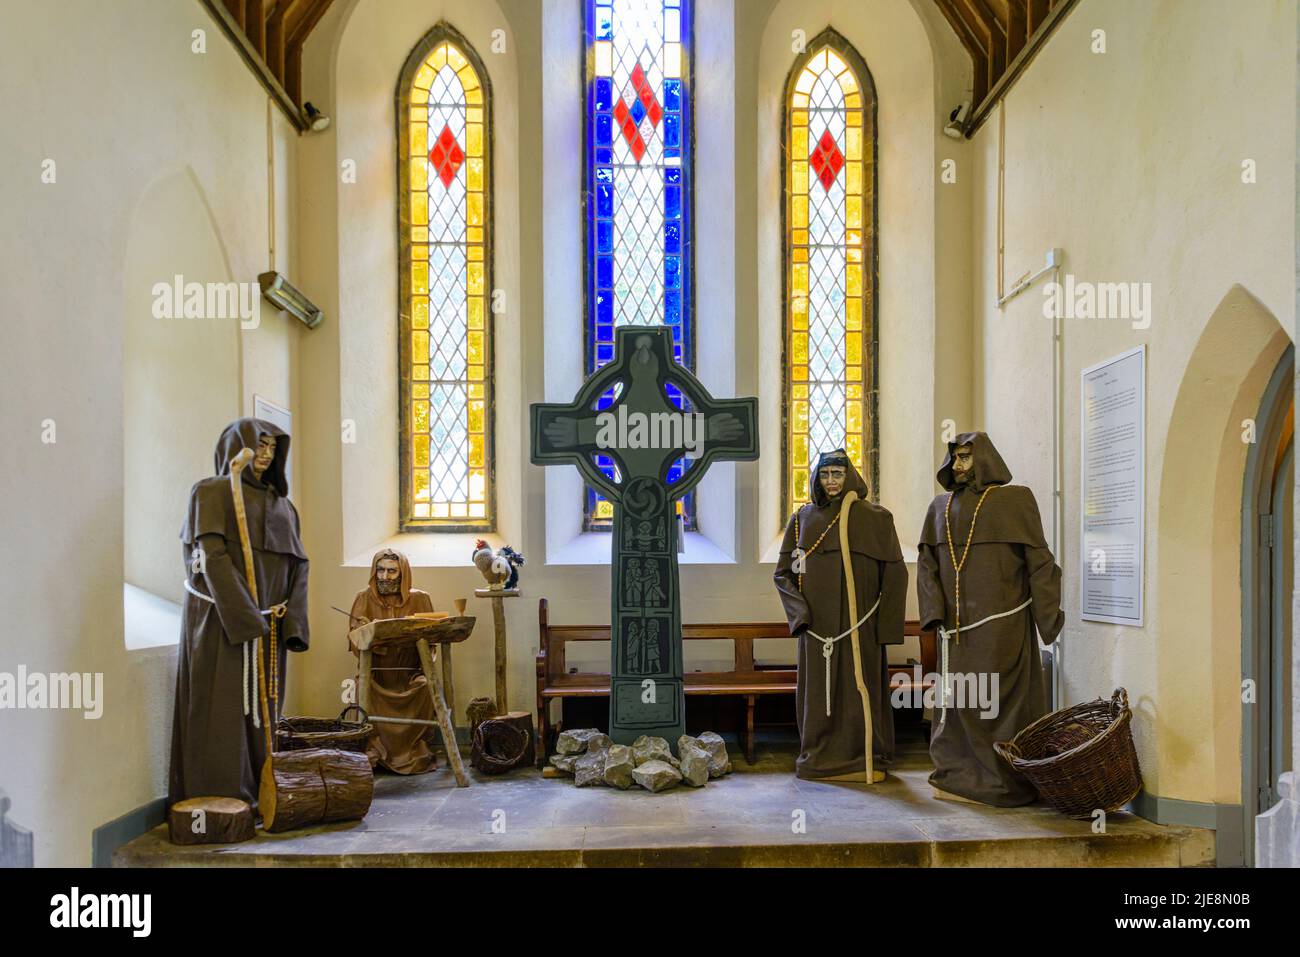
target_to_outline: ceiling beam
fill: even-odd
[[[1008,89],[1055,27],[1074,6],[1078,0],[933,0],[972,59],[973,75],[972,110],[966,124],[966,136],[970,135],[983,122],[992,106]]]
[[[988,90],[988,58],[979,38],[953,5],[953,0],[936,0],[937,5],[972,59],[973,75],[972,108],[982,102]]]

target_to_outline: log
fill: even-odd
[[[259,791],[259,806],[265,831],[274,833],[301,827],[340,821],[359,820],[368,812],[373,796],[373,772],[366,754],[328,749],[306,749],[273,753],[263,766]]]
[[[252,808],[243,800],[227,797],[198,797],[175,802],[168,811],[169,836],[172,843],[182,845],[239,843],[251,839],[256,835]]]

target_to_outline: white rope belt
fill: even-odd
[[[260,716],[257,708],[251,705],[257,698],[258,669],[260,660],[261,637],[242,643],[243,670],[242,683],[242,699],[243,712],[245,716],[251,715],[255,729],[261,727]],[[197,590],[186,577],[183,583],[186,591],[197,598],[215,605],[215,599]],[[260,610],[261,615],[271,615],[284,606],[278,605],[268,609]]]
[[[831,661],[835,643],[850,634],[866,622],[877,610],[883,595],[878,595],[876,602],[866,614],[854,625],[834,638],[825,638],[807,628],[804,633],[822,643],[822,653],[825,661],[826,715],[830,717],[832,712],[831,677]]]
[[[945,716],[949,693],[949,667],[948,640],[950,635],[958,632],[957,628],[950,632],[941,625],[937,630],[941,639],[940,718],[941,724]],[[964,633],[996,620],[1008,617],[1025,609],[1032,603],[1032,597],[1011,610],[996,614],[990,615],[971,625],[962,626],[959,632]]]

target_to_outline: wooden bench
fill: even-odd
[[[742,742],[747,762],[754,763],[754,709],[759,695],[795,694],[797,681],[797,668],[755,665],[754,641],[765,639],[790,639],[787,622],[774,622],[683,625],[683,640],[730,640],[733,646],[733,669],[719,672],[688,671],[683,674],[686,696],[732,696],[745,698],[746,712]],[[610,641],[610,626],[549,625],[547,598],[539,600],[539,650],[536,663],[538,729],[536,747],[537,765],[544,763],[553,726],[549,720],[549,705],[554,699],[608,697],[610,692],[609,672],[569,672],[565,652],[566,643],[577,641]],[[904,634],[921,637],[922,676],[935,673],[937,666],[937,648],[933,632],[920,633],[918,622],[907,621]],[[898,672],[905,676],[903,687],[911,690],[915,684],[912,666],[899,664],[890,667],[891,681]]]

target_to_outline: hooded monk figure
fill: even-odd
[[[433,702],[414,643],[403,647],[375,648],[371,681],[371,701],[377,715],[433,721],[435,717]],[[374,620],[408,617],[416,613],[433,611],[432,599],[426,592],[412,587],[412,574],[407,556],[394,550],[382,549],[373,556],[369,586],[356,594],[351,610],[350,630]],[[434,725],[411,725],[374,722],[375,730],[366,747],[372,764],[400,774],[419,774],[435,769],[435,757],[432,747]]]
[[[774,579],[786,613],[791,634],[798,638],[798,678],[796,703],[801,749],[796,766],[797,777],[806,778],[881,781],[894,749],[893,719],[888,697],[886,645],[903,642],[907,573],[890,511],[865,500],[867,486],[842,449],[822,454],[811,476],[811,502],[801,507],[787,526]],[[843,560],[845,543],[850,557],[850,575]],[[873,754],[867,752],[868,718]],[[847,530],[841,527],[842,516],[848,508]]]
[[[260,691],[264,682],[273,719],[283,702],[286,651],[306,652],[309,641],[307,606],[308,559],[299,536],[299,517],[289,498],[285,473],[290,437],[269,421],[244,417],[227,426],[216,445],[215,475],[192,486],[188,512],[181,535],[186,573],[169,780],[170,803],[193,797],[234,797],[255,806],[266,747]],[[239,474],[257,588],[257,602],[250,592],[230,478],[231,461],[244,447],[254,451],[254,458]]]
[[[1036,801],[1035,788],[992,750],[994,741],[1006,741],[1046,712],[1046,691],[1035,627],[1045,643],[1053,641],[1062,629],[1061,572],[1045,542],[1037,504],[1030,488],[1008,484],[1012,475],[988,437],[980,431],[957,435],[936,477],[946,492],[937,496],[928,508],[918,548],[918,595],[921,627],[939,630],[942,687],[929,746],[935,770],[929,779],[938,797],[962,799],[997,806],[1018,806]],[[993,675],[997,677],[997,696],[991,697]]]

